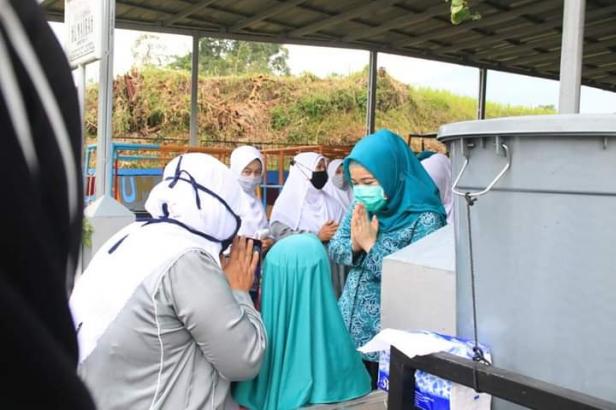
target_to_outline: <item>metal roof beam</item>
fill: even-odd
[[[600,75],[593,78],[592,80],[595,81],[605,83],[610,83],[610,87],[612,88],[612,92],[616,86],[614,85],[616,82],[616,75],[615,75],[610,72],[606,72],[604,75]]]
[[[443,8],[442,4],[438,4],[423,11],[415,13],[415,16],[411,17],[407,15],[402,15],[386,23],[381,24],[370,29],[359,31],[350,34],[344,37],[342,41],[352,41],[363,38],[368,38],[375,35],[398,28],[407,27],[411,25],[426,21],[438,15],[443,14]]]
[[[609,52],[613,52],[616,45],[616,36],[607,40],[596,40],[587,38],[584,47],[584,58],[591,58],[595,56],[599,53]],[[539,65],[544,62],[547,61],[546,56],[547,53],[538,53],[540,54],[535,54],[528,57],[519,59],[519,61],[525,64],[529,64],[530,63]],[[550,53],[555,52],[560,52],[560,45],[552,50],[550,50]]]
[[[608,62],[602,65],[597,63],[585,64],[585,68],[582,75],[589,76],[594,76],[601,73],[606,72],[611,72],[611,70],[616,71],[616,62],[612,60],[611,62]],[[610,56],[612,53],[610,51]]]
[[[119,5],[131,8],[132,9],[155,13],[169,16],[173,15],[173,12],[166,10],[150,6],[140,3],[136,3],[129,0],[116,0],[116,5]],[[115,17],[122,15],[118,13]]]
[[[141,10],[149,12],[156,13],[172,17],[177,15],[171,11],[158,9],[150,6],[145,6],[141,4],[134,3],[129,0],[116,0],[117,5],[125,6],[134,9]],[[225,27],[219,24],[201,19],[195,21],[197,21],[202,24],[202,23],[206,23],[210,26],[214,26],[218,29],[222,29]],[[116,13],[116,23],[123,18],[124,13]],[[156,25],[160,26],[161,23],[155,22]],[[191,20],[196,20],[191,17],[188,18]]]
[[[272,6],[251,17],[246,18],[241,20],[229,28],[230,31],[238,31],[243,29],[253,24],[274,16],[284,12],[297,6],[306,1],[307,0],[293,0],[283,1],[277,0],[272,3]]]
[[[471,29],[485,27],[489,25],[495,25],[504,23],[525,15],[544,12],[560,7],[556,3],[546,2],[538,2],[530,6],[525,6],[517,8],[512,8],[506,11],[497,9],[496,13],[486,17],[483,17],[479,20],[465,23],[447,30],[440,29],[436,29],[417,37],[416,39],[404,43],[400,46],[406,47],[415,46],[430,41],[442,39],[455,36],[470,31]]]
[[[554,33],[559,33],[558,29],[563,22],[557,12],[549,14],[543,23],[533,25],[521,18],[499,26],[491,26],[474,29],[462,36],[451,45],[407,48],[401,48],[398,41],[388,44],[370,39],[359,39],[352,41],[345,41],[341,38],[316,32],[304,37],[292,37],[288,35],[296,27],[285,28],[282,22],[281,33],[255,31],[231,32],[218,22],[209,22],[197,17],[189,17],[171,26],[163,26],[158,20],[168,17],[158,10],[160,14],[150,20],[144,20],[140,17],[130,18],[116,16],[116,27],[126,29],[165,33],[171,33],[191,36],[196,35],[250,41],[310,45],[368,50],[374,50],[398,55],[492,69],[500,71],[553,79],[558,79],[558,69],[555,64],[556,59],[548,54],[532,55],[538,51],[532,48],[530,52],[523,51],[510,61],[501,62],[490,59],[482,59],[471,53],[459,51],[465,49],[474,50],[491,47],[491,55],[507,53],[517,47],[508,46],[508,42],[520,47],[515,37],[532,38],[532,44],[538,44],[535,40],[552,28]],[[598,61],[611,62],[607,52],[603,58],[597,54],[616,50],[616,39],[603,40],[599,43],[587,45],[584,50],[585,58],[594,57],[592,67],[584,67],[588,70],[597,70],[591,76],[583,74],[583,84],[611,91],[616,90],[616,81],[610,82],[616,70],[598,71],[601,65]],[[605,3],[610,5],[587,11],[588,26],[597,24],[596,20],[603,20],[612,17],[616,10],[616,4]],[[62,10],[63,2],[56,0],[53,7],[45,7],[48,19],[54,21],[63,21],[64,15]],[[332,24],[353,18],[343,12],[335,14],[309,8],[322,14],[322,20],[337,19]],[[395,5],[395,0],[385,6],[382,0],[364,3],[360,7],[375,5],[374,11]],[[532,66],[522,65],[521,55],[540,60]],[[232,21],[231,25],[251,17],[246,13],[224,20]],[[411,38],[409,34],[392,30],[392,38],[405,35]],[[356,21],[357,27],[374,28],[363,21]],[[345,6],[344,10],[351,10],[355,2]],[[400,8],[395,16],[409,12]],[[272,5],[268,0],[260,0],[261,4]],[[168,16],[175,15],[177,8],[169,12]],[[305,10],[304,4],[298,6],[298,10]],[[135,6],[136,1],[132,0],[130,6]],[[365,15],[369,13],[362,9],[361,14]],[[182,5],[192,4],[183,0]],[[430,26],[430,21],[422,24]],[[120,0],[117,2],[125,2],[131,0]],[[315,22],[307,24],[314,27]],[[545,42],[546,36],[540,41]],[[411,19],[415,16],[409,13]],[[398,37],[404,41],[405,37]]]
[[[454,42],[451,46],[441,47],[440,52],[451,52],[471,47],[476,48],[484,47],[484,45],[496,43],[509,40],[513,36],[516,31],[524,30],[525,34],[530,27],[534,28],[530,30],[530,34],[537,33],[541,33],[550,28],[546,27],[539,29],[535,26],[532,26],[530,22],[526,22],[504,27],[502,31],[494,32],[494,34],[487,34],[476,32],[475,33],[482,36],[483,38],[480,45],[478,40],[474,37]],[[560,25],[562,21],[560,18],[555,19]]]
[[[477,56],[491,55],[489,56],[494,59],[502,59],[511,56],[515,56],[519,55],[519,46],[525,46],[528,48],[534,48],[534,51],[541,53],[546,53],[540,49],[548,50],[550,52],[553,50],[559,50],[561,45],[561,33],[559,29],[548,31],[545,35],[526,41],[519,40],[516,44],[516,39],[511,41],[512,47],[508,47],[499,53],[492,49],[480,51],[474,54]],[[585,38],[586,44],[594,44],[600,42],[594,37],[604,37],[606,33],[606,28],[608,34],[613,32],[613,18],[610,18],[597,22],[592,25],[587,25],[585,31]]]
[[[182,10],[171,17],[167,19],[162,22],[163,26],[169,26],[174,24],[189,16],[206,8],[218,0],[202,0],[202,1],[187,7]]]
[[[552,30],[560,36],[562,23],[562,15],[555,15],[536,25],[525,30],[519,28],[522,36],[527,37],[538,34],[546,33],[547,31]],[[492,44],[503,41],[507,41],[514,47],[520,46],[511,41],[515,34],[511,33],[512,30],[507,29],[507,32],[497,33],[492,36],[485,36],[485,40],[480,42],[480,46],[487,49]],[[616,5],[605,7],[586,12],[586,17],[587,21],[607,14],[616,12]],[[449,52],[463,49],[469,44],[473,44],[472,40],[458,42],[449,47],[441,48],[439,52]],[[484,50],[476,53],[475,55],[480,56],[487,54],[494,50]],[[474,43],[477,44],[476,39]]]
[[[378,9],[382,9],[390,6],[400,1],[401,0],[373,0],[367,4],[363,1],[356,1],[357,7],[352,8],[348,11],[337,14],[326,18],[322,18],[313,23],[287,33],[287,37],[298,37],[321,30],[325,28],[342,22],[347,21]]]
[[[600,42],[589,44],[585,45],[584,50],[584,57],[589,54],[594,52],[606,50],[605,51],[613,52],[616,47],[616,44],[612,43]],[[538,65],[542,63],[550,60],[545,53],[543,54],[536,54],[527,58],[521,58],[518,60],[520,64],[529,64]],[[551,53],[560,53],[560,48],[551,51]]]
[[[210,5],[209,10],[219,13],[228,15],[231,19],[241,19],[250,18],[250,14],[240,12],[216,5]],[[293,30],[298,28],[298,26],[294,26],[287,23],[284,23],[270,19],[268,22],[274,25],[280,26],[282,31],[287,32],[285,31]],[[228,26],[221,26],[221,30],[224,32],[232,32]],[[189,19],[197,21],[201,21],[201,18],[199,18],[195,17],[189,17]],[[319,35],[318,37],[327,37],[332,39],[332,36]],[[277,35],[270,33],[262,33],[268,35]],[[246,31],[249,33],[251,31]]]

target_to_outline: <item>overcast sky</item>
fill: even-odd
[[[379,53],[378,65],[399,81],[412,85],[448,90],[458,94],[476,97],[478,93],[478,69],[458,65]],[[488,100],[505,104],[533,106],[548,105],[558,106],[558,82],[551,80],[547,80],[493,71],[489,71],[488,77],[487,96]],[[306,46],[287,45],[289,52],[289,64],[292,74],[310,72],[321,77],[334,73],[346,74],[360,70],[368,64],[369,57],[367,51]],[[115,35],[114,74],[126,73],[134,64],[132,47],[142,32],[117,29]],[[588,87],[582,87],[581,102],[581,112],[605,113],[616,112],[616,93],[608,92]],[[155,34],[160,38],[162,46],[169,55],[183,55],[191,50],[192,38],[184,36],[160,34]],[[87,73],[88,79],[94,82],[98,75],[98,63],[88,65]],[[64,25],[60,23],[51,23],[52,27],[62,43],[64,36]]]

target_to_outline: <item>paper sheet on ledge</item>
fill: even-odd
[[[393,346],[402,352],[410,358],[417,356],[422,356],[437,352],[446,351],[451,348],[451,344],[444,340],[437,339],[428,334],[420,333],[414,333],[393,329],[384,329],[371,340],[357,350],[363,353],[367,353],[378,352],[386,350]]]

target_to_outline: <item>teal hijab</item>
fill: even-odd
[[[233,397],[242,407],[258,410],[292,410],[311,404],[340,402],[363,396],[371,390],[371,380],[347,331],[337,305],[331,281],[330,267],[325,249],[316,236],[309,234],[300,234],[287,237],[276,244],[265,258],[262,288],[262,316],[268,337],[268,345],[259,375],[253,380],[236,384]]]
[[[446,219],[446,214],[441,202],[438,189],[428,174],[404,141],[397,135],[386,129],[382,129],[373,134],[367,136],[358,141],[349,155],[344,161],[344,170],[346,178],[350,181],[349,166],[351,162],[357,162],[369,171],[376,178],[383,189],[387,198],[386,206],[376,213],[379,223],[379,229],[384,232],[395,231],[413,224],[421,213],[429,211],[436,213]]]

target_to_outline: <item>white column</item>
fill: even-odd
[[[86,84],[86,64],[80,64],[77,68],[77,79],[78,81],[77,86],[78,96],[82,126],[82,137],[85,136],[84,130],[85,128],[85,106]]]
[[[579,113],[580,103],[580,93],[583,55],[583,43],[586,0],[564,0],[563,25],[561,55],[560,78],[559,111],[561,114],[574,113]]]
[[[99,85],[97,149],[96,154],[96,197],[99,198],[105,195],[111,195],[112,171],[111,145],[112,141],[112,114],[113,88],[113,59],[114,37],[115,7],[115,0],[102,0],[103,4],[104,21],[102,31],[102,46],[101,51],[102,57],[100,62]]]
[[[81,266],[83,270],[87,267],[90,259],[105,242],[118,231],[135,220],[135,215],[126,207],[112,198],[112,169],[113,161],[111,149],[112,145],[112,112],[113,90],[113,63],[115,8],[115,0],[103,0],[104,20],[102,31],[102,42],[99,81],[99,100],[97,154],[96,173],[96,200],[84,210],[84,215],[90,222],[93,228],[91,248],[83,248]]]

